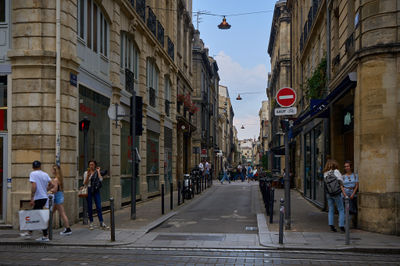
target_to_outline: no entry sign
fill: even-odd
[[[296,101],[296,94],[294,90],[292,88],[284,87],[279,90],[276,95],[276,100],[281,107],[291,107]]]

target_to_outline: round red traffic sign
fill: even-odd
[[[292,88],[284,87],[279,90],[276,95],[276,100],[281,107],[291,107],[296,101],[296,94],[294,90]]]

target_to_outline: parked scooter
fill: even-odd
[[[191,199],[194,191],[193,190],[193,182],[189,174],[184,174],[183,185],[183,193],[182,193],[184,198],[187,199]]]

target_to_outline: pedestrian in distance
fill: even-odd
[[[31,184],[31,197],[30,204],[33,208],[35,210],[41,209],[45,206],[48,199],[47,189],[51,181],[50,176],[45,172],[41,170],[41,162],[36,160],[32,164],[33,172],[32,170],[29,176],[29,180]],[[43,236],[35,240],[45,242],[49,241],[47,229],[43,229]],[[30,238],[32,235],[32,231],[29,231],[19,234],[23,237]]]
[[[88,195],[87,199],[88,207],[88,215],[90,223],[89,224],[89,229],[92,230],[94,229],[93,218],[93,199],[96,206],[97,214],[99,221],[99,225],[101,229],[110,229],[104,222],[102,214],[101,201],[100,191],[102,184],[103,178],[100,171],[100,167],[97,166],[97,162],[94,160],[90,160],[88,164],[88,170],[84,174],[84,185],[88,187]]]
[[[336,204],[337,209],[339,214],[339,227],[342,232],[346,231],[345,230],[344,225],[344,207],[342,198],[341,194],[345,195],[343,184],[343,179],[341,174],[338,169],[338,164],[334,159],[329,159],[326,163],[324,170],[324,180],[326,193],[326,197],[328,202],[328,223],[332,232],[338,232],[334,225],[334,215],[335,209],[334,205]]]
[[[243,180],[243,168],[241,164],[238,164],[237,168],[238,172],[238,174],[241,180]],[[236,179],[235,180],[236,182]]]
[[[224,180],[227,180],[230,184],[231,182],[228,175],[228,168],[225,162],[223,169],[223,178],[221,180],[221,184],[223,184]]]
[[[354,173],[352,168],[353,166],[351,161],[345,161],[344,165],[345,173],[343,176],[343,183],[345,195],[344,194],[343,201],[345,197],[345,196],[349,197],[349,213],[350,213],[354,228],[358,227],[357,226],[357,195],[359,184],[359,182],[358,175]]]
[[[64,203],[64,194],[63,190],[64,188],[63,177],[61,171],[61,169],[59,165],[53,165],[52,169],[54,178],[52,180],[50,184],[49,192],[53,194],[54,194],[54,209],[53,213],[55,213],[55,211],[58,211],[63,222],[64,227],[65,227],[64,231],[60,232],[60,235],[66,236],[67,235],[71,235],[72,233],[69,223],[68,218],[66,215],[63,203]]]
[[[253,178],[253,171],[252,167],[250,163],[248,163],[247,172],[247,179],[249,183]]]

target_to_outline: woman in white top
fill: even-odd
[[[325,183],[329,176],[333,174],[336,178],[339,183],[340,188],[336,194],[330,194],[328,189],[326,195],[328,203],[328,221],[331,231],[336,232],[337,231],[334,225],[334,213],[335,209],[334,208],[335,202],[337,207],[339,215],[339,227],[342,232],[346,231],[345,230],[344,225],[344,208],[343,201],[341,195],[342,193],[345,194],[343,186],[343,181],[342,176],[338,169],[338,164],[335,160],[329,159],[331,160],[327,160],[324,170],[324,177]]]

